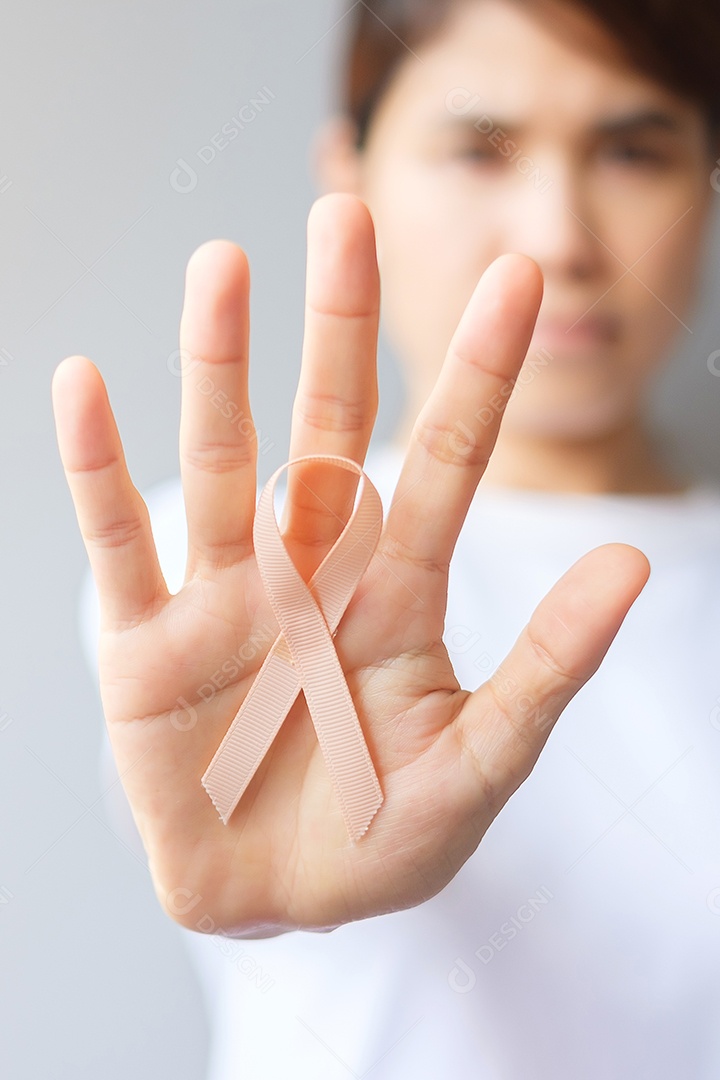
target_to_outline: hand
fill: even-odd
[[[267,936],[298,928],[318,930],[418,904],[439,892],[472,854],[501,807],[529,774],[562,708],[595,671],[649,574],[647,559],[636,548],[614,543],[593,550],[570,568],[537,608],[499,671],[478,689],[461,689],[442,641],[450,556],[497,436],[500,419],[484,427],[475,415],[519,371],[529,345],[543,289],[536,263],[520,255],[503,255],[483,275],[456,330],[433,392],[416,422],[377,550],[339,626],[335,643],[385,799],[359,843],[349,838],[302,693],[226,826],[199,782],[270,649],[265,643],[232,684],[205,701],[197,692],[226,659],[275,621],[254,558],[252,532],[256,498],[256,440],[248,425],[232,424],[197,386],[206,375],[248,416],[249,269],[243,250],[223,240],[201,246],[189,261],[180,333],[182,354],[196,359],[183,378],[179,457],[190,540],[185,584],[171,596],[161,573],[145,505],[130,479],[103,380],[89,359],[69,357],[55,371],[53,393],[59,448],[101,602],[100,675],[102,701],[118,769],[146,850],[156,895],[167,914],[184,926],[235,936]],[[335,194],[318,199],[309,217],[306,321],[301,373],[293,414],[289,456],[337,453],[363,463],[375,419],[379,283],[372,219],[355,196]],[[306,581],[333,544],[352,506],[356,480],[341,470],[312,463],[290,469],[283,527],[287,548]],[[536,704],[534,724],[503,688],[508,674]],[[180,698],[192,703],[198,722],[184,730],[174,722]],[[466,446],[457,435],[473,432]]]

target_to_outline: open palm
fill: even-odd
[[[180,345],[184,363],[180,456],[189,540],[185,584],[172,596],[161,574],[145,504],[130,480],[104,385],[97,369],[82,356],[65,359],[54,376],[53,395],[60,451],[99,594],[101,612],[100,679],[103,705],[117,766],[148,855],[155,891],[165,911],[184,926],[239,936],[261,936],[301,928],[318,930],[423,902],[444,887],[474,851],[496,814],[530,772],[561,710],[596,669],[649,573],[647,560],[637,549],[616,543],[597,548],[569,569],[535,611],[500,670],[477,690],[460,688],[442,640],[451,554],[499,430],[500,418],[486,426],[477,420],[484,405],[516,377],[527,350],[542,293],[541,272],[523,255],[498,259],[482,277],[456,331],[432,394],[418,417],[380,543],[333,638],[385,799],[360,843],[351,843],[303,694],[299,696],[227,824],[223,824],[200,782],[279,630],[259,574],[253,547],[257,454],[248,401],[249,273],[245,254],[229,241],[213,241],[197,249],[188,266]],[[335,194],[318,199],[309,218],[306,320],[301,374],[293,415],[289,457],[335,453],[363,463],[376,416],[379,280],[372,221],[366,206],[354,196]],[[339,470],[310,462],[290,469],[282,528],[287,550],[306,581],[330,549],[352,509],[356,480]],[[199,693],[228,658],[242,656],[231,680],[213,695]],[[528,713],[505,688],[508,675],[537,706]]]

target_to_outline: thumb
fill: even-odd
[[[456,720],[460,742],[472,756],[476,776],[480,774],[484,796],[496,801],[495,814],[531,772],[554,724],[567,704],[597,670],[631,606],[648,580],[651,566],[643,553],[630,545],[615,543],[596,547],[571,566],[540,603],[508,655],[489,680],[470,695]]]

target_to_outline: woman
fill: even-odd
[[[289,455],[340,454],[364,463],[374,419],[380,259],[385,325],[408,374],[408,407],[393,447],[370,454],[365,467],[386,501],[387,521],[377,552],[334,638],[385,797],[361,842],[350,843],[303,697],[299,698],[226,826],[198,782],[263,662],[268,643],[252,648],[226,684],[216,674],[273,619],[252,555],[255,464],[253,441],[198,389],[205,377],[247,416],[247,262],[239,249],[222,241],[203,246],[190,261],[181,330],[183,369],[182,482],[150,501],[163,578],[144,506],[129,480],[101,378],[82,357],[63,362],[53,383],[59,443],[101,601],[100,684],[113,752],[150,864],[158,900],[183,928],[205,976],[215,1031],[211,1076],[515,1077],[716,1076],[720,1065],[717,972],[720,955],[718,733],[712,721],[720,646],[720,491],[676,470],[646,428],[642,406],[653,376],[689,319],[714,195],[710,180],[718,154],[718,17],[699,2],[645,4],[641,15],[607,2],[463,0],[357,5],[346,72],[346,115],[324,131],[317,145],[318,175],[331,195],[314,205],[309,224],[306,332]],[[308,464],[289,473],[284,539],[306,581],[333,544],[352,505],[353,483],[338,471]],[[561,725],[538,759],[558,716],[568,706]],[[188,546],[176,539],[186,513]]]

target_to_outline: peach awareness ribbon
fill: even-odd
[[[226,824],[302,688],[352,843],[363,836],[384,799],[332,638],[378,543],[382,525],[383,508],[379,495],[359,465],[348,458],[331,455],[310,455],[289,461],[273,474],[258,499],[253,532],[257,564],[269,599],[281,629],[242,704],[201,780],[224,824]],[[333,464],[360,476],[361,485],[352,514],[334,545],[306,585],[288,555],[275,516],[273,497],[277,478],[290,466],[307,460]]]

